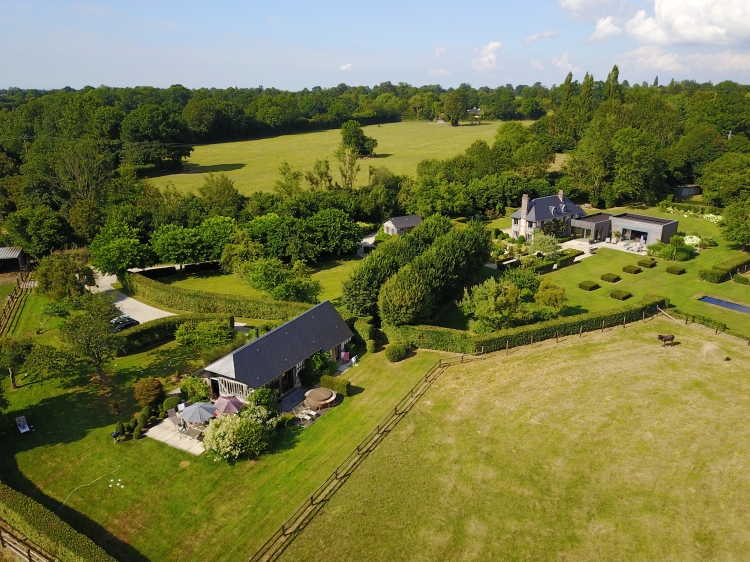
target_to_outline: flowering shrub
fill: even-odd
[[[699,236],[691,235],[689,235],[684,237],[684,244],[695,247],[699,247],[701,239]]]
[[[203,443],[207,451],[213,453],[216,458],[231,462],[243,457],[253,455],[258,456],[272,444],[276,434],[277,417],[264,405],[247,404],[238,415],[221,415],[212,421],[204,434]]]
[[[712,223],[717,224],[721,222],[723,218],[721,215],[711,214],[705,214],[702,219]]]

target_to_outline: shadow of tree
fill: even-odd
[[[193,164],[187,165],[187,173],[200,173],[223,172],[238,170],[243,168],[247,165],[243,163],[234,163],[230,164],[223,164],[204,166]]]
[[[7,412],[8,419],[23,414],[34,431],[22,435],[6,430],[0,437],[3,453],[0,462],[4,483],[33,499],[57,515],[76,530],[86,535],[118,560],[145,562],[148,558],[131,545],[118,538],[101,525],[84,514],[68,506],[61,507],[61,502],[44,494],[37,485],[26,477],[18,466],[17,455],[31,450],[73,443],[86,437],[90,432],[113,424],[112,417],[94,403],[99,399],[95,391],[84,390],[74,393],[68,393],[49,398],[15,411]]]

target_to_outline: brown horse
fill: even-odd
[[[674,334],[667,335],[663,335],[659,334],[657,337],[658,340],[662,342],[662,347],[663,347],[668,343],[671,348],[674,344],[675,336]]]

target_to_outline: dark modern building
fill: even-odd
[[[264,386],[276,389],[281,397],[300,385],[299,373],[306,359],[321,350],[330,353],[332,360],[338,360],[346,343],[352,338],[353,334],[341,316],[329,301],[324,301],[302,314],[205,367],[200,376],[209,380],[212,396],[232,395],[245,400],[253,390]]]

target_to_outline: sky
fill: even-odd
[[[164,87],[177,83],[187,87],[273,87],[290,90],[346,84],[373,86],[385,81],[455,87],[462,83],[494,87],[507,84],[560,84],[569,71],[580,81],[587,71],[602,81],[615,63],[620,67],[620,78],[633,83],[687,79],[750,83],[750,0],[506,0],[462,2],[439,0],[380,0],[376,2],[326,1],[220,1],[127,0],[85,2],[0,0],[0,86],[44,89],[106,85],[115,87],[145,85]]]

